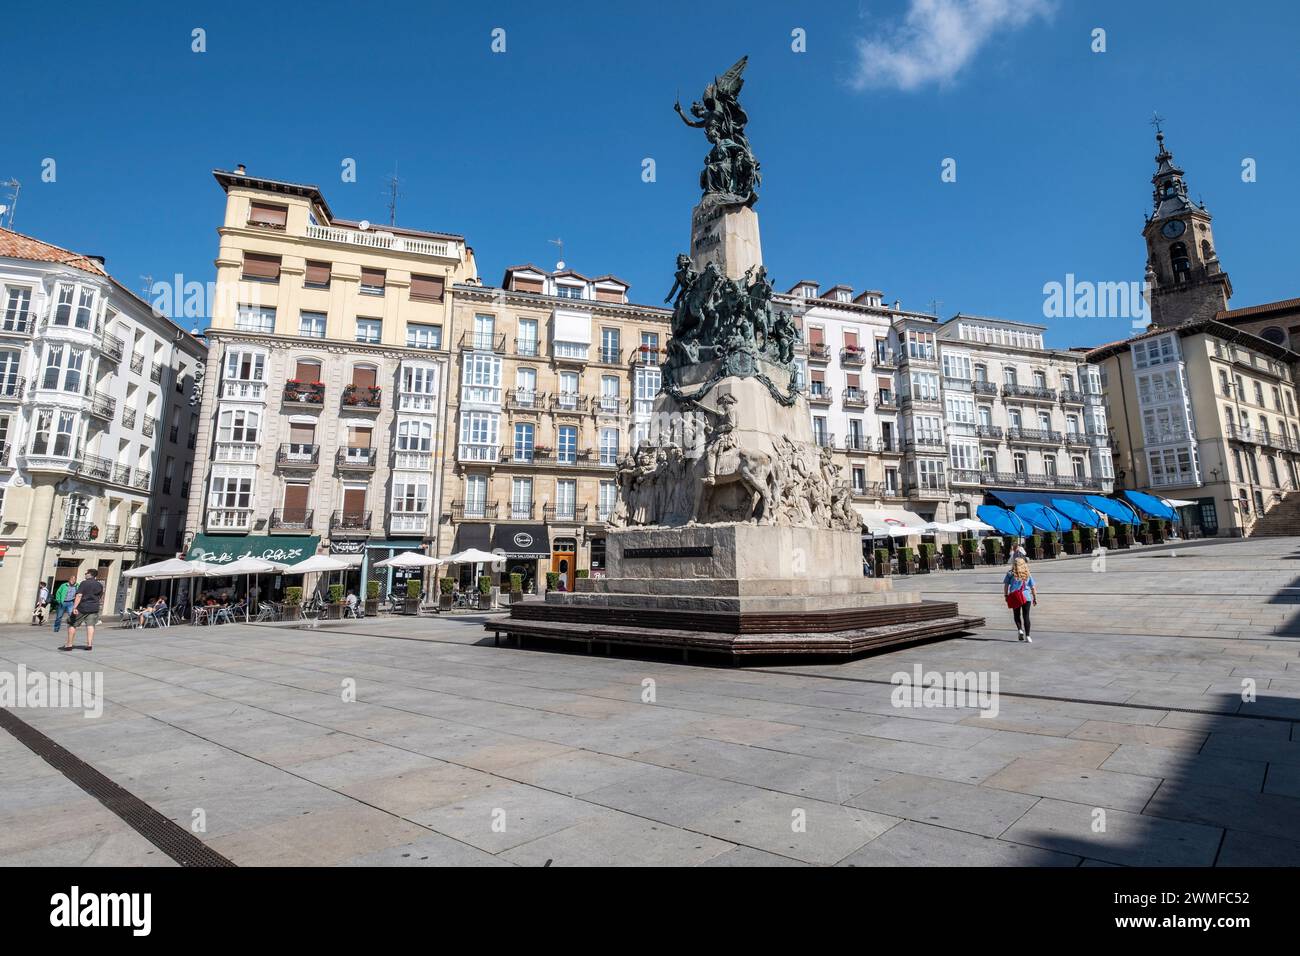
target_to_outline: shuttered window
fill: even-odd
[[[314,288],[326,288],[330,285],[331,275],[331,264],[327,262],[315,261],[308,261],[306,264],[305,285]]]
[[[255,225],[283,229],[287,221],[287,207],[257,202],[252,202],[248,222]]]
[[[352,373],[352,385],[359,387],[372,387],[376,385],[376,368],[365,366],[354,366]]]
[[[244,266],[243,275],[245,279],[278,280],[280,272],[281,261],[280,257],[246,252],[244,256]]]
[[[846,348],[855,349],[858,347],[858,334],[856,330],[849,330],[845,329],[843,333],[844,339],[844,344]]]
[[[821,370],[812,370],[810,373],[812,382],[817,383],[824,383],[825,379],[825,373]]]
[[[860,386],[860,376],[857,374],[850,374],[846,373],[846,384],[848,388],[857,390]]]
[[[300,360],[296,363],[295,378],[298,382],[313,383],[321,382],[321,367],[320,363],[308,360]]]
[[[413,275],[411,280],[410,293],[410,298],[432,301],[441,301],[444,293],[444,282],[443,277],[417,275]]]
[[[367,294],[383,294],[386,274],[385,270],[379,269],[362,268],[361,275],[360,292]]]
[[[819,327],[810,326],[808,330],[810,344],[819,345],[824,342],[824,329]]]

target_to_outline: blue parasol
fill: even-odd
[[[1034,529],[1047,532],[1062,532],[1068,530],[1072,526],[1069,520],[1053,509],[1040,503],[1022,503],[1015,506],[1015,513],[1031,524]]]
[[[1052,506],[1072,521],[1082,527],[1100,528],[1105,526],[1105,521],[1095,510],[1076,500],[1064,499],[1052,499]]]
[[[1088,495],[1084,498],[1088,504],[1109,518],[1120,523],[1132,525],[1141,524],[1141,520],[1133,510],[1128,505],[1121,501],[1101,496]]]
[[[1032,526],[1020,516],[1011,511],[995,505],[982,505],[977,508],[977,515],[979,519],[992,526],[1001,534],[1015,536],[1025,536],[1033,533]]]

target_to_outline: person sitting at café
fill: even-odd
[[[154,602],[136,611],[138,626],[144,627],[147,621],[153,620],[156,624],[164,617],[167,609],[167,602],[165,596],[159,595]]]

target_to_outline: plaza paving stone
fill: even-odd
[[[306,629],[246,625],[137,631],[100,629],[94,653],[59,654],[50,631],[18,625],[0,627],[0,670],[102,670],[107,701],[101,718],[53,709],[18,709],[14,713],[188,830],[199,809],[207,825],[197,836],[239,865],[1011,865],[1259,865],[1300,863],[1300,594],[1300,539],[1187,544],[1106,556],[1104,571],[1090,556],[1034,563],[1040,594],[1033,645],[1018,643],[1000,595],[1001,569],[932,574],[906,584],[988,618],[989,626],[971,635],[849,661],[759,661],[740,668],[492,645],[477,615],[352,621]],[[4,731],[0,731],[0,865],[173,865],[164,853]],[[924,671],[997,673],[1000,693],[997,716],[983,716],[976,706],[897,708],[890,679],[919,665]],[[1257,698],[1243,701],[1243,684],[1253,682]]]

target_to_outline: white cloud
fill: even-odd
[[[1053,10],[1053,0],[910,0],[909,9],[903,21],[890,26],[879,37],[858,40],[858,62],[850,83],[856,88],[892,88],[910,92],[931,83],[945,83],[952,80],[978,53],[985,44],[999,35],[1022,27],[1034,19],[1048,16]]]

